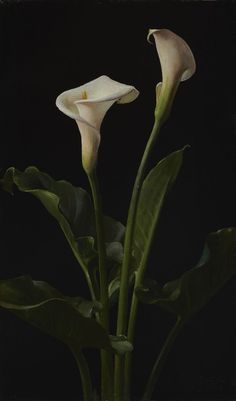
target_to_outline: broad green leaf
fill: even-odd
[[[91,200],[86,191],[81,188],[73,187],[71,183],[63,180],[55,181],[47,174],[39,171],[36,167],[28,167],[23,173],[12,167],[7,170],[3,180],[8,191],[12,193],[12,189],[13,183],[17,185],[18,189],[24,192],[29,192],[39,199],[48,211],[57,219],[60,224],[63,224],[62,218],[63,216],[70,225],[71,230],[76,238],[87,236],[94,236],[94,229],[95,225],[94,220],[94,215]]]
[[[139,299],[146,303],[158,305],[163,308],[186,320],[202,308],[224,285],[228,280],[236,274],[236,228],[225,228],[208,235],[201,259],[195,267],[187,271],[178,279],[167,283],[161,288],[156,282],[150,281],[138,288],[136,292]]]
[[[12,167],[7,170],[1,182],[1,187],[12,194],[14,183],[20,191],[26,192],[31,194],[38,198],[52,216],[56,219],[63,231],[69,243],[76,258],[79,262],[94,293],[96,298],[99,299],[98,268],[98,253],[96,247],[96,232],[93,206],[90,197],[85,190],[73,186],[69,182],[61,180],[57,181],[53,180],[49,175],[39,171],[36,167],[29,167],[23,173]],[[125,227],[119,222],[107,216],[104,216],[104,228],[106,245],[107,267],[110,276],[114,275],[114,270],[118,276],[123,257],[123,243],[125,231]],[[112,281],[113,277],[108,280]]]
[[[108,335],[104,329],[94,319],[86,317],[91,315],[93,309],[100,307],[95,303],[83,300],[77,297],[73,298],[64,296],[57,290],[46,283],[41,281],[34,281],[28,276],[22,276],[14,279],[0,281],[0,307],[7,309],[22,319],[41,330],[65,343],[70,347],[76,347],[80,349],[85,347],[102,348],[111,350],[112,346]]]
[[[138,267],[141,263],[146,263],[150,250],[156,227],[158,222],[165,197],[176,179],[182,163],[185,146],[183,149],[174,152],[163,159],[150,171],[143,183],[138,204],[136,222],[133,241],[133,251]]]
[[[19,190],[33,195],[40,200],[51,215],[57,220],[63,231],[72,249],[75,256],[80,263],[86,274],[87,272],[84,254],[89,255],[89,250],[92,256],[94,253],[94,242],[93,238],[95,234],[95,226],[93,208],[89,195],[83,189],[74,187],[68,182],[62,180],[58,181],[53,180],[49,175],[41,172],[35,167],[28,167],[23,173],[12,167],[7,170],[1,182],[4,189],[11,193],[13,192],[13,184],[17,185]]]
[[[1,181],[2,188],[11,193],[13,192],[13,184],[17,185],[19,190],[33,195],[38,198],[48,211],[57,221],[61,227],[72,249],[75,256],[81,265],[86,275],[98,264],[98,257],[96,249],[96,233],[94,211],[90,197],[86,191],[81,188],[75,187],[69,182],[62,180],[56,181],[47,174],[39,171],[36,167],[29,167],[23,172],[11,167],[6,172]],[[120,223],[109,217],[105,216],[104,221],[105,240],[107,244],[108,253],[107,257],[110,262],[114,260],[114,253],[110,252],[110,247],[114,247],[118,241],[123,250],[121,243],[123,242],[125,227]]]
[[[132,351],[133,347],[124,336],[118,336],[108,335],[104,329],[92,317],[95,312],[101,310],[102,306],[99,302],[88,301],[80,297],[73,297],[65,296],[46,282],[32,280],[30,276],[22,276],[14,279],[4,280],[0,280],[0,307],[8,310],[23,320],[68,345],[70,349],[79,352],[83,348],[102,348],[120,354]]]

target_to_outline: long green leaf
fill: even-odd
[[[136,290],[136,294],[141,301],[151,304],[155,304],[171,312],[185,320],[189,318],[203,307],[224,285],[228,280],[236,274],[236,228],[226,228],[209,234],[204,248],[202,256],[197,266],[187,271],[178,279],[167,283],[162,287],[154,281],[149,281],[145,283]]]
[[[134,256],[137,262],[137,266],[139,266],[141,262],[145,265],[150,250],[162,207],[167,194],[177,177],[183,160],[183,153],[186,147],[182,149],[174,152],[163,159],[152,169],[144,181],[141,191],[137,212],[133,243],[133,248]]]
[[[32,280],[30,276],[21,276],[16,278],[7,280],[0,280],[0,307],[8,310],[23,320],[68,345],[70,349],[79,351],[83,348],[102,348],[117,353],[123,354],[132,351],[132,346],[124,336],[117,337],[108,334],[102,326],[93,319],[94,312],[101,309],[101,304],[93,301],[88,301],[80,297],[73,297],[65,296],[56,289],[45,282]]]
[[[111,350],[111,343],[108,335],[101,325],[92,318],[86,317],[91,315],[91,310],[98,307],[95,303],[83,300],[80,298],[65,297],[57,290],[46,283],[41,281],[34,281],[28,276],[22,276],[14,279],[0,281],[0,307],[7,309],[22,319],[52,336],[58,339],[71,347],[83,348],[88,347],[102,348]]]

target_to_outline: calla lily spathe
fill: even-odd
[[[139,94],[138,90],[135,87],[120,83],[111,79],[107,76],[100,76],[100,77],[76,88],[68,90],[59,95],[56,100],[56,106],[65,114],[75,120],[79,128],[81,136],[82,160],[83,166],[86,172],[89,174],[94,170],[97,159],[97,155],[101,137],[100,132],[101,125],[104,117],[109,108],[116,102],[121,104],[132,102]]]
[[[165,103],[168,99],[170,107],[177,89],[180,82],[189,79],[194,73],[196,69],[195,59],[191,50],[187,43],[179,36],[173,32],[167,29],[149,29],[148,40],[150,43],[150,37],[153,36],[160,61],[162,73],[162,83],[157,84],[157,99],[158,103]],[[160,108],[164,105],[160,104]]]

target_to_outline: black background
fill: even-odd
[[[125,223],[131,188],[139,161],[153,123],[153,110],[155,102],[155,85],[162,79],[155,47],[147,44],[146,37],[149,28],[169,28],[184,38],[192,48],[198,68],[195,76],[180,85],[170,118],[163,129],[149,165],[155,164],[158,159],[188,143],[192,146],[186,153],[178,180],[166,202],[157,234],[156,243],[150,259],[149,274],[161,282],[175,278],[198,261],[207,232],[236,224],[236,197],[235,186],[236,152],[235,121],[235,7],[234,3],[200,2],[168,2],[164,3],[132,2],[88,2],[53,1],[49,2],[5,3],[0,5],[0,81],[0,166],[3,170],[12,165],[22,169],[32,164],[58,179],[64,178],[76,185],[89,189],[80,161],[80,139],[76,124],[56,109],[55,98],[63,91],[80,85],[104,74],[118,81],[136,86],[140,91],[140,96],[133,104],[112,106],[103,123],[98,169],[105,213]],[[230,399],[236,397],[236,283],[235,278],[190,322],[179,337],[163,372],[154,398],[169,399]],[[80,270],[55,222],[35,199],[19,192],[13,198],[2,191],[0,195],[1,279],[30,274],[35,279],[47,281],[69,295],[88,295]],[[0,316],[0,395],[3,400],[70,400],[80,397],[81,391],[75,363],[67,348],[2,310]],[[141,350],[135,360],[134,395],[139,396],[155,355],[172,322],[169,317],[154,308],[141,307],[138,321],[136,347]],[[97,356],[89,352],[90,363],[96,366]]]

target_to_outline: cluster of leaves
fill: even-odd
[[[90,197],[85,190],[73,186],[69,182],[53,180],[50,176],[40,171],[35,167],[29,167],[23,172],[13,168],[9,168],[1,181],[1,187],[12,194],[14,185],[21,191],[30,193],[40,200],[49,213],[54,217],[63,231],[70,246],[84,273],[92,293],[92,301],[85,300],[78,297],[68,297],[63,295],[57,290],[45,282],[33,281],[29,276],[21,277],[11,280],[1,280],[0,285],[0,305],[37,327],[62,341],[71,347],[81,348],[88,347],[102,348],[122,353],[131,347],[124,338],[117,338],[108,334],[94,318],[95,313],[102,307],[99,301],[99,286],[97,278],[98,262],[98,254],[96,249],[95,222],[94,211]],[[104,223],[107,257],[107,266],[110,270],[110,298],[112,302],[117,291],[113,282],[118,280],[119,270],[123,255],[123,243],[125,228],[122,224],[110,218],[105,216]]]
[[[123,337],[112,336],[96,321],[95,317],[102,307],[99,299],[98,260],[94,211],[90,197],[86,191],[62,180],[56,181],[35,167],[29,167],[23,172],[12,167],[7,170],[1,181],[1,187],[12,194],[15,185],[21,191],[29,193],[36,197],[59,224],[73,252],[83,271],[91,292],[91,300],[66,296],[45,282],[32,280],[28,275],[9,280],[0,280],[0,306],[8,310],[24,320],[60,340],[77,352],[87,347],[98,348],[122,354],[132,350],[132,345]],[[156,281],[144,279],[136,291],[137,298],[144,303],[157,305],[185,321],[205,305],[211,298],[236,272],[236,228],[225,228],[209,235],[201,258],[197,266],[189,270],[176,280],[167,283],[161,287]],[[129,279],[131,285],[135,272],[146,265],[162,206],[169,190],[175,181],[182,163],[184,148],[172,153],[161,161],[149,172],[142,186],[137,213],[134,234],[132,260]],[[123,257],[123,246],[125,227],[120,223],[109,217],[103,217],[106,247],[106,264],[109,280],[109,297],[111,306],[117,299],[120,282],[120,273]]]

